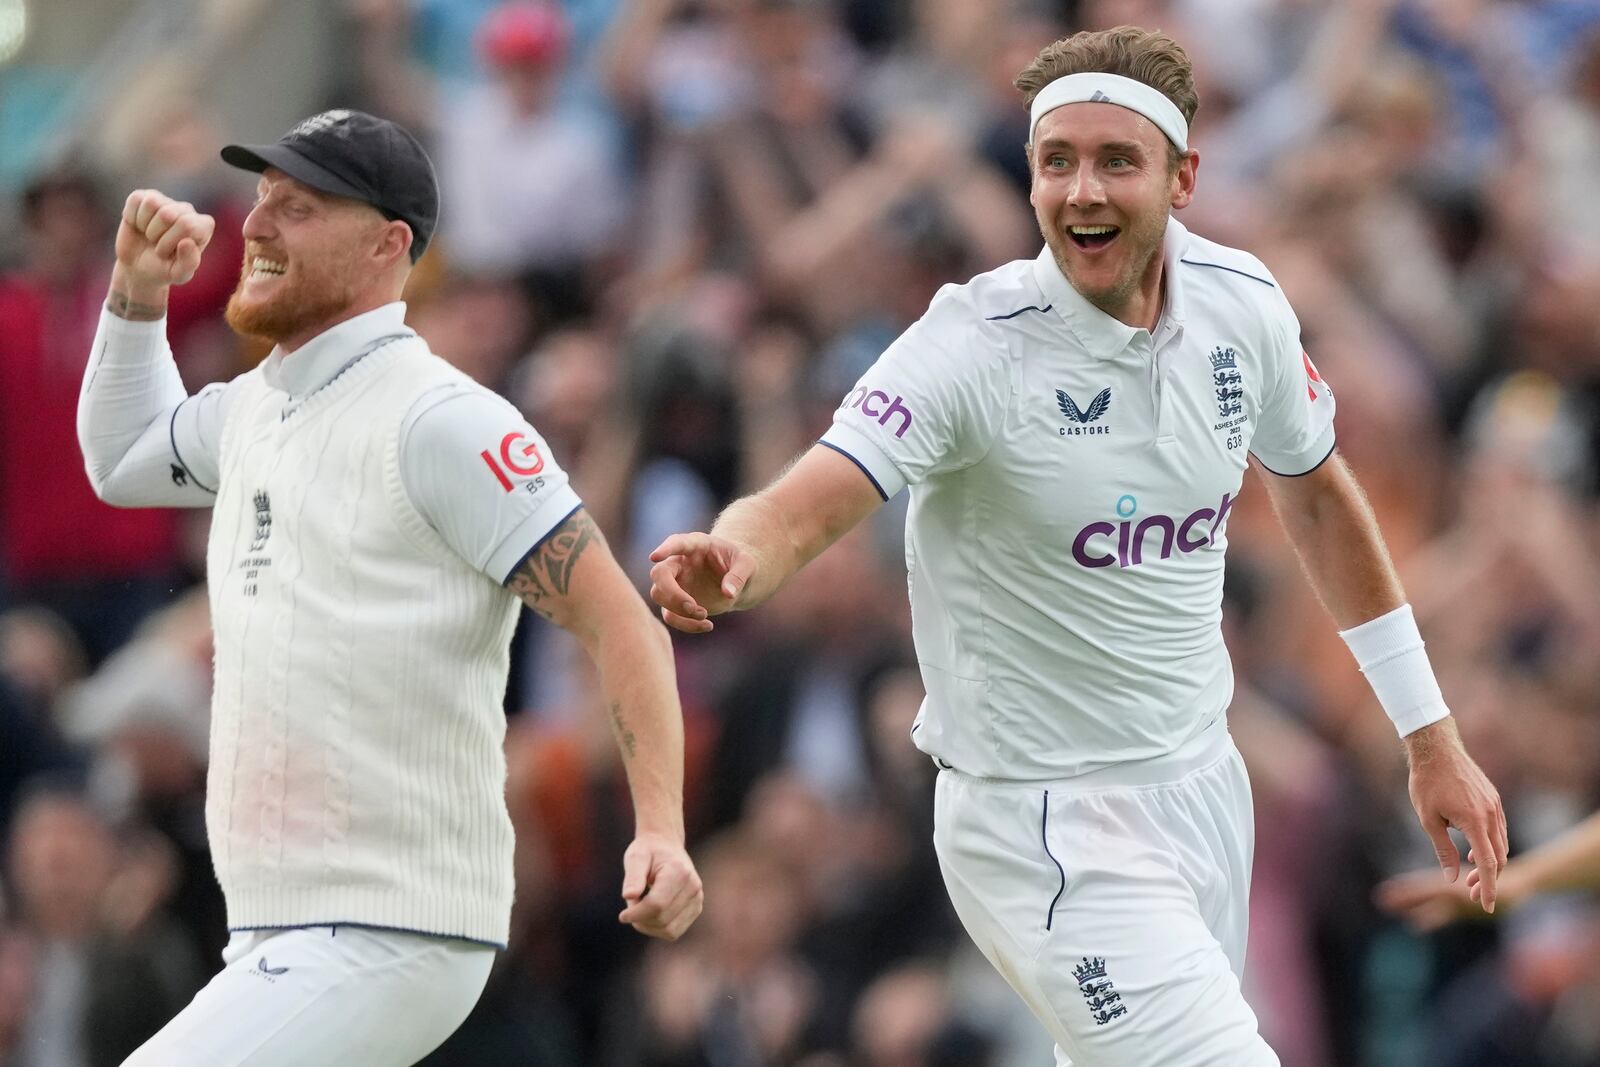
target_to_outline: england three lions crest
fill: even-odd
[[[1242,400],[1244,393],[1242,376],[1238,366],[1238,351],[1230,346],[1218,346],[1209,354],[1213,372],[1213,382],[1219,417],[1225,419],[1242,412]]]
[[[1083,957],[1080,965],[1073,968],[1072,972],[1091,1017],[1101,1026],[1108,1024],[1114,1019],[1127,1014],[1128,1009],[1107,973],[1106,958],[1097,956],[1093,958]]]

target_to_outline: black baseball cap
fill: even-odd
[[[258,173],[271,166],[320,191],[369,203],[389,218],[405,221],[414,233],[410,256],[414,263],[426,249],[436,227],[439,208],[438,184],[433,167],[419,140],[398,124],[360,111],[337,108],[306,118],[271,145],[226,145],[220,157],[231,166]]]

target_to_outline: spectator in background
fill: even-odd
[[[20,937],[31,963],[32,1002],[17,1045],[17,1067],[114,1067],[151,1035],[201,986],[196,950],[162,911],[173,880],[172,856],[159,840],[142,833],[121,839],[79,794],[48,786],[32,794],[20,808],[10,842],[9,865],[18,903],[13,937]]]
[[[55,613],[39,606],[11,609],[0,616],[0,672],[40,719],[51,717],[56,700],[66,688],[83,677],[87,669],[82,646],[71,626]]]
[[[478,49],[491,72],[491,81],[444,105],[439,124],[440,179],[444,212],[450,220],[450,259],[461,271],[510,275],[536,274],[542,282],[579,287],[587,263],[607,249],[623,217],[622,183],[610,148],[593,123],[558,106],[557,90],[567,56],[569,28],[558,6],[536,0],[515,0],[490,11],[477,34]]]
[[[617,1067],[756,1067],[789,1062],[812,1047],[811,1029],[820,990],[815,973],[796,955],[796,939],[807,916],[805,897],[787,873],[783,857],[747,835],[733,831],[703,845],[701,864],[709,897],[719,902],[680,947],[670,952],[648,951],[642,968],[624,995],[615,998],[605,1063]]]
[[[939,1067],[943,1064],[982,1067],[991,1061],[988,1043],[959,1017],[951,1000],[947,976],[934,964],[916,960],[885,972],[860,996],[853,1025],[854,1061],[862,1067]]]
[[[816,570],[775,597],[771,606],[774,617],[760,639],[745,649],[719,704],[720,730],[710,765],[708,826],[728,827],[745,813],[747,798],[763,777],[782,768],[792,771],[837,814],[860,812],[870,794],[869,729],[864,696],[877,675],[907,655],[884,606],[899,595],[898,582],[886,576],[899,568],[882,566],[873,553],[866,529],[841,539],[814,563]]]
[[[1593,210],[1594,178],[1600,171],[1600,30],[1591,30],[1577,45],[1566,86],[1542,99],[1523,119],[1532,151],[1529,159],[1512,162],[1524,179],[1540,187],[1545,229],[1593,249],[1600,248],[1600,212]]]
[[[56,611],[72,625],[93,664],[124,642],[142,617],[166,598],[175,555],[175,518],[170,511],[133,512],[115,509],[96,499],[83,469],[75,438],[77,400],[108,277],[103,254],[114,220],[93,177],[83,168],[67,166],[36,177],[23,192],[24,258],[19,270],[0,277],[0,407],[7,415],[0,423],[0,560],[11,603],[40,605]]]
[[[123,820],[137,821],[162,837],[176,862],[172,899],[174,916],[207,963],[219,959],[227,939],[224,906],[205,833],[204,812],[213,647],[208,601],[203,588],[194,588],[151,616],[130,641],[108,659],[93,676],[63,693],[58,713],[64,733],[93,756],[87,781],[99,806]]]

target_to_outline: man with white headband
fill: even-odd
[[[1452,880],[1460,864],[1447,827],[1460,828],[1472,847],[1486,910],[1507,851],[1500,797],[1463,749],[1372,515],[1334,444],[1334,396],[1300,346],[1298,322],[1273,277],[1254,256],[1192,235],[1170,215],[1192,200],[1199,161],[1187,138],[1197,104],[1188,57],[1167,35],[1123,27],[1076,35],[1047,46],[1016,80],[1031,108],[1031,200],[1047,247],[1040,254],[946,288],[845,397],[827,434],[774,485],[727,508],[711,532],[672,536],[655,551],[652,597],[675,629],[708,632],[713,615],[760,604],[815,555],[904,487],[911,491],[906,538],[915,642],[927,693],[912,738],[939,765],[934,834],[947,888],[968,933],[1055,1038],[1059,1062],[1096,1067],[1256,1067],[1278,1063],[1241,994],[1253,830],[1249,783],[1225,725],[1234,682],[1220,627],[1226,526],[1250,456],[1306,571],[1406,746],[1415,808]]]

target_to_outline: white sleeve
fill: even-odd
[[[930,325],[932,311],[894,342],[845,397],[820,443],[849,457],[871,479],[886,501],[907,485],[973,465],[988,452],[1012,403],[1014,388],[1010,359],[1003,342],[953,323],[966,343],[957,351],[943,341],[955,330]]]
[[[1331,454],[1335,443],[1334,417],[1335,397],[1301,346],[1299,322],[1286,300],[1270,314],[1263,360],[1264,381],[1259,418],[1249,447],[1252,454],[1272,473],[1287,476],[1303,475],[1317,468]]]
[[[214,501],[218,477],[221,432],[229,401],[227,384],[210,385],[192,397],[186,394],[166,338],[166,321],[131,322],[103,310],[81,388],[76,428],[90,482],[101,499],[118,506],[210,506]]]
[[[401,424],[400,465],[403,484],[413,504],[445,542],[467,562],[502,584],[529,554],[582,504],[545,442],[509,401],[484,389],[461,385],[449,385],[428,391],[412,407]]]

